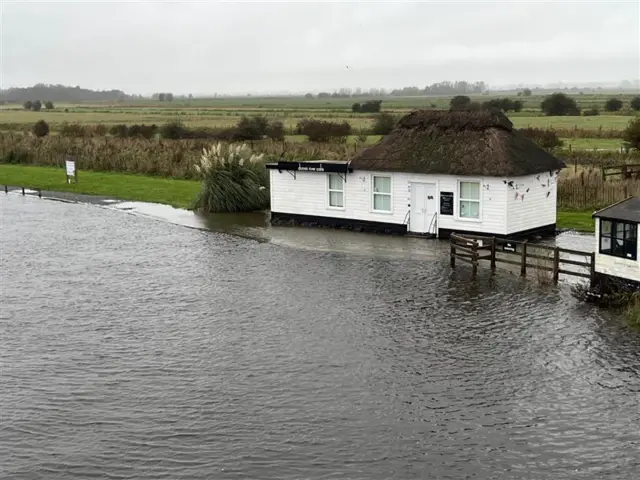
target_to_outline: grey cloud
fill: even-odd
[[[483,80],[491,84],[606,81],[640,77],[640,2],[445,2],[296,3],[112,2],[22,2],[2,3],[2,88],[41,82],[80,85],[92,88],[120,88],[129,92],[172,91],[178,93],[199,93],[288,90],[302,91],[346,87],[397,87],[414,84],[420,86],[447,79]]]

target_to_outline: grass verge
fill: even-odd
[[[569,229],[586,233],[595,233],[595,223],[591,216],[594,210],[584,211],[570,211],[558,210],[557,215],[557,229]]]
[[[156,177],[142,175],[105,172],[79,171],[78,176],[78,183],[67,184],[65,180],[65,172],[64,168],[14,165],[0,165],[0,185],[24,186],[29,188],[54,191],[59,191],[108,196],[124,200],[151,202],[171,205],[180,208],[191,208],[194,201],[200,189],[200,182],[191,180],[179,180],[170,178]]]

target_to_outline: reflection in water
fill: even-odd
[[[302,228],[270,228],[264,215],[203,217],[178,211],[190,229],[155,220],[156,211],[129,204],[75,205],[0,194],[1,224],[0,394],[2,477],[15,479],[156,478],[256,478],[273,479],[324,478],[635,479],[640,468],[640,337],[600,310],[574,301],[565,288],[541,287],[503,271],[493,276],[485,269],[473,281],[467,268],[450,271],[444,242]],[[263,232],[266,244],[219,233]]]

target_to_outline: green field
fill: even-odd
[[[0,185],[7,185],[54,191],[72,192],[86,194],[108,196],[124,200],[149,202],[166,204],[181,208],[190,208],[200,188],[199,181],[173,179],[133,174],[127,174],[104,172],[80,171],[78,175],[78,184],[66,182],[65,172],[63,168],[8,165],[0,165]]]

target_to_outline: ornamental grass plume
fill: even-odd
[[[204,147],[199,164],[194,165],[194,169],[201,177],[201,189],[194,205],[195,209],[201,211],[209,213],[220,212],[247,212],[265,209],[269,207],[268,178],[264,163],[264,153],[256,156],[246,144],[227,144],[219,142],[208,148]]]

